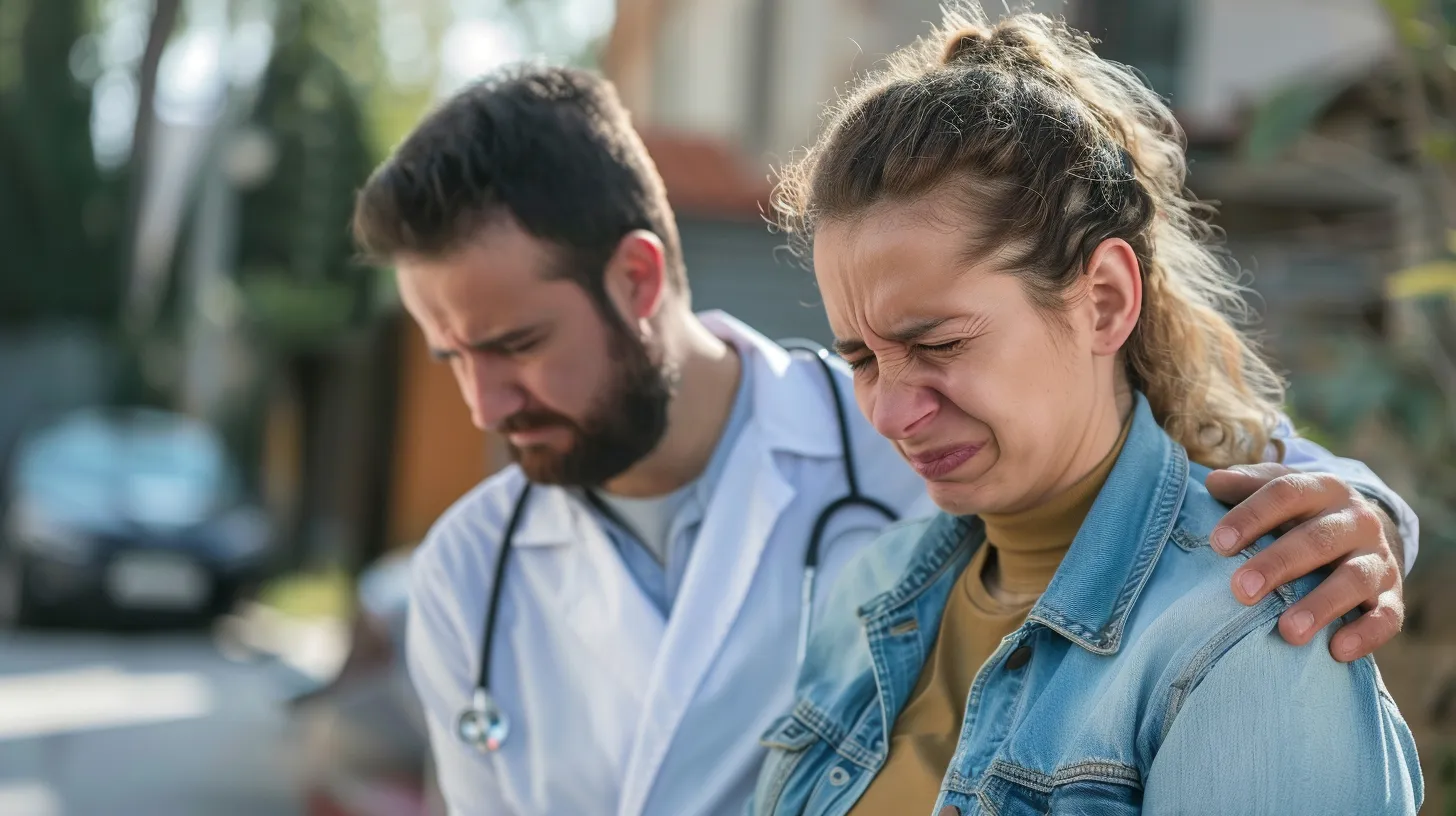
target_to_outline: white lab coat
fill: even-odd
[[[455,720],[469,702],[478,672],[484,615],[503,529],[524,482],[519,470],[511,466],[467,494],[441,518],[415,556],[407,640],[408,667],[426,711],[440,785],[453,816],[691,816],[741,813],[763,757],[758,737],[792,702],[802,570],[813,521],[825,506],[845,493],[838,426],[819,364],[790,354],[727,314],[707,313],[703,322],[736,347],[752,370],[752,415],[739,436],[706,514],[680,591],[666,621],[640,589],[589,510],[563,489],[535,486],[508,564],[492,657],[492,694],[511,721],[511,733],[501,751],[485,757],[456,739]],[[918,478],[854,407],[848,371],[838,368],[863,490],[911,519],[934,511]],[[1399,520],[1411,564],[1417,542],[1416,518],[1407,505],[1361,463],[1337,458],[1307,440],[1291,439],[1284,462],[1296,468],[1329,471],[1383,499]],[[855,508],[836,515],[823,544],[816,602],[823,599],[845,561],[871,541],[886,523],[874,512]]]
[[[499,542],[524,478],[513,466],[477,487],[441,518],[415,557],[407,646],[410,671],[425,706],[441,789],[455,816],[738,814],[748,798],[763,756],[757,737],[791,702],[803,566],[812,526],[821,509],[846,492],[837,425],[824,376],[816,361],[792,355],[728,315],[708,312],[703,322],[737,348],[751,372],[752,413],[736,441],[703,521],[682,586],[666,621],[640,589],[587,507],[560,488],[534,486],[509,559],[493,645],[491,692],[511,722],[512,731],[501,751],[485,757],[456,739],[454,722],[471,697],[479,665],[483,625]],[[838,368],[863,491],[909,517],[932,512],[921,481],[855,408],[848,372]],[[874,538],[887,522],[872,511],[855,508],[836,513],[822,548],[817,597],[822,600],[844,562]]]

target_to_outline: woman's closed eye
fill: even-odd
[[[963,349],[967,341],[965,337],[940,343],[928,344],[917,344],[912,347],[914,352],[934,356],[944,356],[953,354]]]
[[[908,347],[912,354],[933,357],[948,357],[962,350],[968,341],[965,337],[940,343],[926,344],[915,344]],[[851,358],[846,358],[845,361],[852,371],[860,371],[877,361],[876,354],[866,354],[862,356]]]

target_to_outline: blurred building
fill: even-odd
[[[1408,203],[1409,182],[1368,156],[1358,163],[1348,157],[1382,125],[1368,97],[1352,91],[1329,138],[1357,143],[1350,151],[1322,143],[1272,165],[1250,166],[1234,157],[1250,108],[1294,83],[1353,84],[1390,56],[1394,45],[1377,0],[1258,0],[1073,0],[1032,4],[1039,10],[1060,14],[1099,38],[1103,55],[1135,66],[1174,103],[1195,147],[1194,187],[1202,196],[1223,201],[1233,251],[1251,269],[1275,319],[1269,333],[1283,338],[1286,315],[1314,312],[1356,315],[1380,298],[1382,277],[1399,245],[1394,218]],[[653,152],[675,157],[683,143],[720,157],[713,166],[741,165],[743,181],[767,188],[766,173],[814,136],[821,106],[852,77],[928,29],[928,21],[939,20],[938,0],[623,0],[603,64],[641,125],[654,135]],[[695,226],[686,242],[690,261],[699,242],[714,249],[690,268],[701,305],[735,308],[753,323],[755,304],[803,300],[801,276],[762,250],[783,244],[752,230],[736,232],[721,225],[733,215],[756,219],[759,206],[712,206],[736,200],[731,184],[705,199],[695,184],[696,165],[666,162],[663,171],[680,209]],[[747,278],[755,283],[741,301],[719,283],[722,276]],[[745,250],[730,269],[716,262],[730,245]],[[816,336],[824,327],[817,312],[796,316]],[[1316,267],[1324,282],[1319,288],[1298,285]],[[772,315],[768,328],[778,329],[789,315]]]

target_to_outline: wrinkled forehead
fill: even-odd
[[[403,256],[396,259],[396,276],[402,304],[427,330],[433,327],[439,332],[472,336],[510,328],[514,323],[545,318],[561,304],[567,290],[576,290],[584,296],[577,284],[554,274],[562,260],[551,245],[510,224],[486,227],[459,248],[438,256]]]
[[[813,251],[815,274],[836,339],[868,342],[903,336],[908,328],[954,317],[962,312],[980,276],[988,273],[994,264],[969,261],[964,231],[940,217],[925,217],[925,208],[911,206],[898,208],[881,207],[855,219],[826,221],[816,230]]]

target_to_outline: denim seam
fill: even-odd
[[[1153,515],[1143,529],[1157,537],[1139,549],[1134,564],[1101,631],[1093,632],[1080,622],[1072,620],[1059,610],[1049,607],[1035,608],[1027,619],[1042,623],[1088,651],[1105,656],[1118,652],[1126,618],[1150,577],[1163,549],[1173,532],[1178,513],[1185,498],[1188,479],[1188,465],[1185,452],[1179,446],[1172,446],[1172,456],[1159,479],[1163,482]]]
[[[846,759],[873,773],[880,767],[885,757],[881,754],[870,750],[864,746],[856,739],[856,735],[861,734],[866,728],[866,721],[872,714],[874,707],[867,706],[856,720],[854,725],[843,741],[837,746],[836,751]]]
[[[792,711],[792,716],[822,740],[832,745],[836,744],[844,738],[844,734],[833,722],[830,718],[824,715],[807,700],[801,700]]]
[[[879,764],[879,755],[869,752],[851,739],[849,734],[834,725],[830,718],[820,712],[806,701],[802,701],[794,708],[794,716],[829,745],[833,747],[834,752],[845,759],[867,770],[874,771]],[[862,724],[867,713],[859,715],[857,725]]]
[[[867,632],[867,638],[871,656],[871,673],[875,683],[876,695],[875,701],[880,711],[882,720],[882,741],[887,755],[891,729],[894,720],[889,711],[889,691],[886,685],[892,677],[882,675],[881,667],[889,664],[884,649],[885,638],[875,636]],[[878,619],[868,623],[868,627],[884,629],[883,622]],[[877,762],[883,761],[879,752],[865,752]],[[922,653],[920,662],[923,668],[925,657],[917,639],[916,648]],[[892,675],[894,672],[886,672],[885,675]],[[858,722],[863,723],[863,714]],[[865,750],[856,744],[856,749]],[[865,767],[873,769],[868,763]]]
[[[1355,661],[1352,661],[1351,665],[1368,664],[1370,676],[1370,680],[1377,690],[1377,694],[1391,705],[1398,707],[1397,703],[1388,691],[1382,675],[1372,655],[1367,655]]]
[[[969,544],[972,530],[979,524],[979,519],[962,517],[955,519],[953,528],[925,554],[916,558],[916,564],[909,575],[905,576],[898,585],[864,604],[858,611],[862,620],[868,621],[891,614],[919,597],[939,580],[961,549]],[[981,541],[977,540],[976,547],[980,546]]]
[[[1179,547],[1185,551],[1190,552],[1205,548],[1212,549],[1207,535],[1199,536],[1189,533],[1179,528],[1174,530],[1173,538]],[[1291,605],[1297,601],[1297,595],[1291,582],[1275,587],[1275,591],[1283,598],[1285,602]],[[1253,555],[1266,548],[1256,542],[1238,553],[1238,557],[1245,561],[1251,559]]]
[[[1284,606],[1274,595],[1269,595],[1262,601],[1227,623],[1215,636],[1211,638],[1189,659],[1188,663],[1171,685],[1167,709],[1159,738],[1160,745],[1165,739],[1184,703],[1202,680],[1217,664],[1218,660],[1239,642],[1259,629],[1263,624],[1277,619]]]
[[[975,675],[963,714],[962,733],[975,727],[979,706],[979,702],[990,676],[987,672],[987,667],[1000,664],[1014,647],[1013,644],[1021,644],[1028,636],[1024,625],[1022,629],[1003,639],[991,656],[985,661]],[[975,780],[968,780],[959,773],[957,760],[965,746],[959,743],[952,759],[952,780],[964,780],[968,790]],[[1017,638],[1018,633],[1023,636]]]
[[[983,810],[990,816],[1000,816],[1000,811],[983,788],[975,791],[974,795],[980,803]]]
[[[963,714],[960,732],[963,736],[976,727],[980,698],[991,676],[988,669],[994,671],[994,667],[1001,665],[1009,653],[1029,640],[1032,633],[1025,623],[1021,628],[1004,638],[990,657],[986,659],[975,675]],[[965,762],[965,752],[969,744],[965,739],[959,739],[950,761],[949,773],[945,784],[947,789],[968,795],[973,794],[981,784],[980,780],[965,776],[959,769]],[[1018,694],[1016,711],[1012,717],[1012,722],[1016,721],[1016,713],[1020,712],[1027,688],[1024,677],[1017,680],[1022,683]]]
[[[1030,688],[1027,678],[1028,668],[1017,674],[1013,679],[1018,685],[1014,709],[1010,712],[1006,733],[1001,736],[1001,747],[1003,747],[1016,723],[1021,722],[1021,715],[1025,708]],[[993,655],[994,661],[990,660],[979,670],[984,673],[989,666],[992,672],[1004,664],[1005,658],[998,656],[1006,649],[1008,654],[1018,648],[1034,648],[1026,645],[1032,634],[1023,628],[1018,637],[1005,639]],[[974,728],[976,718],[970,711],[970,706],[968,701],[967,711],[962,720],[961,737],[952,758],[952,768],[957,769],[965,760],[963,753],[969,745],[969,740],[964,738],[968,729]],[[970,793],[975,783],[960,774],[958,770],[953,770],[951,777],[951,784],[967,783],[963,793]],[[988,683],[992,675],[986,672],[981,691],[984,692],[984,683]],[[993,760],[992,769],[1000,761]]]
[[[881,667],[887,664],[887,660],[881,639],[874,636],[867,631],[867,640],[871,655],[871,674],[874,681],[876,693],[875,698],[875,704],[880,708],[884,731],[888,731],[892,727],[893,719],[889,716],[888,705],[888,695],[886,685],[890,678],[882,675]],[[883,736],[888,741],[888,733]]]
[[[780,801],[794,773],[805,757],[807,750],[792,751],[784,751],[780,753],[792,754],[778,765],[762,800],[764,808],[760,813],[769,814],[775,813],[779,808]]]
[[[1150,529],[1158,532],[1157,543],[1139,553],[1139,560],[1115,605],[1107,627],[1101,632],[1099,643],[1114,652],[1119,648],[1126,617],[1147,583],[1172,531],[1185,498],[1189,476],[1186,452],[1181,446],[1173,445],[1173,456],[1164,473],[1165,485],[1159,498],[1159,505]]]
[[[1050,793],[1058,787],[1077,782],[1091,780],[1140,788],[1142,784],[1141,775],[1136,768],[1110,760],[1086,760],[1057,770],[1051,775],[1021,767],[1003,760],[997,760],[992,763],[990,773],[1010,782],[1026,786],[1041,793]]]
[[[1178,547],[1187,552],[1192,552],[1210,546],[1208,536],[1196,536],[1179,527],[1174,529],[1171,538]]]
[[[790,752],[800,752],[804,750],[816,740],[822,740],[821,736],[813,729],[809,727],[792,711],[775,721],[759,738],[760,744],[767,748],[784,750]],[[799,729],[807,739],[784,740],[778,736],[791,727]]]

